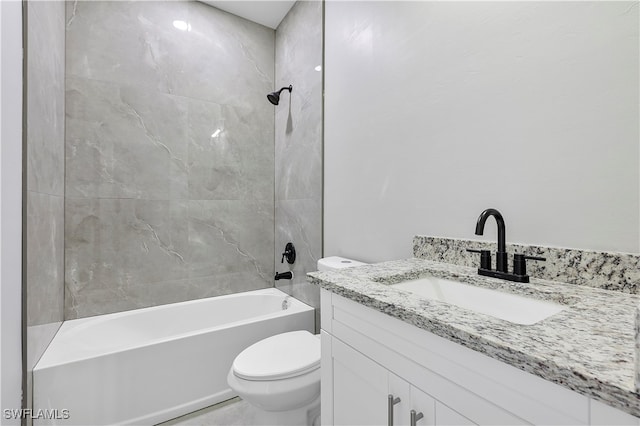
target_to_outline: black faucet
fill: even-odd
[[[526,259],[545,261],[546,259],[541,257],[527,256],[523,254],[514,254],[514,269],[513,273],[508,273],[508,260],[506,250],[506,235],[504,219],[499,211],[492,208],[490,208],[483,211],[478,218],[475,231],[475,235],[483,235],[484,227],[486,221],[489,216],[494,216],[498,227],[498,246],[496,254],[496,270],[491,270],[491,253],[487,250],[475,250],[467,249],[467,251],[473,252],[477,252],[481,254],[481,264],[477,274],[524,283],[529,283],[529,277],[526,273]]]
[[[489,216],[494,216],[498,227],[498,246],[496,254],[496,270],[500,272],[507,272],[506,234],[504,219],[498,210],[490,208],[483,211],[480,215],[477,221],[475,232],[476,235],[483,235],[484,227],[486,221]]]
[[[293,279],[293,274],[291,271],[287,271],[287,272],[280,273],[276,272],[274,279],[277,280],[286,279],[290,280]]]

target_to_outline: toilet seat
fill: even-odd
[[[240,379],[255,381],[281,380],[301,376],[320,368],[320,341],[317,337],[305,330],[275,335],[251,345],[239,354],[234,361],[232,367],[233,374]]]

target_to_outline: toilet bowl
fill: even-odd
[[[235,359],[227,376],[227,383],[240,397],[253,406],[256,412],[255,424],[284,426],[293,425],[305,425],[314,426],[320,424],[320,337],[303,330],[284,333],[272,336],[256,343],[243,350]],[[333,270],[362,265],[363,263],[339,257],[323,258],[318,261],[318,270]]]
[[[237,356],[227,376],[228,385],[243,399],[257,408],[257,423],[268,425],[311,425],[318,424],[320,401],[320,338],[304,330],[279,334],[260,341],[248,347]]]

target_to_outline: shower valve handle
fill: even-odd
[[[293,243],[289,242],[285,245],[285,250],[282,254],[282,258],[281,263],[284,263],[285,257],[289,264],[293,264],[295,262],[296,258],[296,252]]]

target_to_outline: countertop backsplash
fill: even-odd
[[[640,255],[626,253],[606,252],[506,243],[509,256],[509,270],[512,270],[512,253],[523,253],[527,255],[545,257],[547,261],[527,261],[527,273],[532,277],[610,290],[614,290],[632,294],[640,294]],[[423,236],[415,236],[413,240],[413,253],[416,258],[470,267],[479,267],[480,261],[478,254],[466,252],[467,249],[487,249],[492,251],[492,260],[495,268],[495,253],[497,246],[496,242]]]

